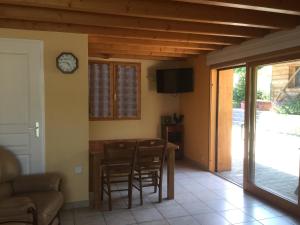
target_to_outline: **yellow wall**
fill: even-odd
[[[187,65],[186,61],[172,62],[167,62],[143,60],[126,60],[141,63],[141,120],[123,121],[108,121],[88,122],[88,79],[87,75],[88,51],[88,42],[87,35],[47,32],[6,29],[0,29],[0,38],[16,38],[42,40],[44,44],[45,103],[46,171],[51,172],[60,172],[64,177],[64,190],[67,202],[72,202],[88,200],[88,140],[103,139],[160,137],[160,116],[165,114],[182,111],[185,115],[186,133],[186,155],[205,165],[207,158],[208,133],[206,128],[208,103],[208,76],[204,75],[203,59],[195,59],[196,71],[196,93],[184,94],[180,97],[175,95],[156,93],[155,73],[157,68],[170,68],[183,67]],[[63,50],[72,52],[79,58],[79,69],[72,75],[63,75],[56,68],[55,59]],[[78,165],[83,165],[83,173],[79,175],[74,174],[74,167]],[[120,59],[116,61],[125,61]]]
[[[94,121],[90,122],[90,140],[104,140],[126,138],[151,138],[160,137],[160,116],[165,114],[179,113],[179,96],[170,94],[158,94],[156,91],[156,81],[155,79],[156,69],[161,68],[173,68],[186,66],[186,61],[172,62],[155,61],[145,60],[125,60],[132,62],[141,62],[141,120],[108,121]],[[115,59],[115,61],[124,61],[124,59]]]
[[[88,49],[88,42],[87,35],[47,32],[28,31],[7,29],[0,29],[0,38],[16,38],[42,40],[44,44],[44,65],[45,87],[45,129],[46,151],[46,171],[51,171],[60,172],[64,177],[64,182],[63,186],[67,203],[68,202],[88,200],[88,101],[88,81],[87,77]],[[79,59],[79,68],[73,75],[64,75],[57,70],[56,65],[56,58],[62,51],[69,51],[74,53]],[[74,175],[74,165],[83,165],[83,173],[80,175]]]
[[[150,61],[144,60],[140,61],[132,60],[135,62],[141,62],[142,68],[141,80],[142,90],[142,119],[131,121],[94,121],[90,122],[90,139],[95,140],[100,139],[104,140],[108,139],[129,138],[160,137],[160,116],[168,113],[179,112],[184,114],[185,138],[185,156],[190,159],[196,162],[204,168],[208,169],[209,133],[209,69],[206,65],[206,56],[200,56],[187,62],[166,62]],[[193,65],[195,73],[194,92],[177,95],[156,94],[155,72],[157,68],[166,68],[187,67]],[[116,61],[125,61],[120,59],[116,59]]]
[[[185,157],[192,160],[198,164],[204,169],[208,169],[209,151],[209,84],[209,69],[206,65],[206,56],[199,56],[193,60],[194,70],[194,92],[190,93],[180,94],[180,111],[184,116],[184,122],[185,130],[184,128],[185,142]]]

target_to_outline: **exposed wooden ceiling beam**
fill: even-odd
[[[261,11],[278,13],[294,15],[300,15],[300,5],[298,0],[245,0],[174,0],[172,1],[183,2],[187,2],[192,3],[203,4],[219,6],[230,7],[243,9],[247,9]],[[171,1],[169,0],[164,0],[167,1]]]
[[[205,52],[205,50],[200,51],[200,50],[183,49],[179,49],[170,47],[156,46],[144,46],[134,45],[130,46],[122,44],[114,43],[115,44],[96,43],[98,44],[89,44],[89,51],[104,51],[106,52],[111,50],[114,51],[131,51],[132,55],[133,53],[141,51],[141,52],[146,51],[156,53],[169,53],[193,55],[197,55],[202,53]],[[206,50],[207,53],[209,51],[207,50]]]
[[[136,0],[124,1],[126,0],[103,0],[99,1],[89,0],[84,1],[80,0],[47,0],[43,1],[37,0],[0,0],[0,3],[14,4],[19,5],[28,5],[40,7],[47,7],[59,9],[82,11],[86,12],[103,13],[115,15],[133,16],[151,18],[187,21],[211,23],[216,24],[222,24],[238,26],[243,26],[267,28],[291,28],[299,25],[299,16],[273,13],[271,12],[265,12],[235,8],[198,4],[193,4],[182,2]]]
[[[125,38],[105,37],[97,35],[89,35],[89,44],[104,44],[102,43],[114,44],[116,43],[133,47],[137,45],[140,46],[156,46],[156,47],[160,46],[182,49],[204,50],[214,50],[219,49],[223,47],[222,45],[202,44],[192,43],[188,43],[172,41],[149,40],[136,39],[130,38]]]
[[[215,35],[250,38],[253,37],[259,37],[266,34],[270,31],[266,29],[231,26],[202,23],[173,21],[160,19],[154,19],[124,16],[78,12],[63,10],[52,9],[21,6],[5,5],[1,5],[0,10],[0,18],[5,19],[25,20],[43,22],[61,23],[70,24],[94,26],[135,29],[144,30],[189,33],[198,34]]]
[[[172,57],[154,56],[143,56],[131,55],[113,54],[105,54],[89,53],[89,56],[91,60],[97,60],[114,58],[127,59],[147,60],[160,60],[158,61],[165,60],[174,61],[183,60],[187,60],[184,58]]]
[[[120,55],[127,55],[146,56],[158,56],[176,58],[187,58],[192,55],[177,53],[169,53],[161,52],[143,51],[135,51],[131,49],[132,50],[121,50],[103,49],[92,49],[94,50],[89,50],[89,56],[98,55],[96,54],[109,55],[113,54]]]
[[[244,38],[234,37],[229,37],[213,36],[193,34],[178,33],[162,32],[158,31],[154,32],[150,31],[139,30],[120,28],[114,28],[102,27],[88,26],[68,24],[61,24],[44,22],[30,21],[25,21],[6,19],[0,19],[0,27],[7,28],[23,29],[34,30],[51,31],[66,32],[77,33],[96,34],[102,36],[109,37],[132,38],[147,40],[174,41],[186,43],[200,43],[222,45],[227,45],[236,44],[240,43],[245,40]]]

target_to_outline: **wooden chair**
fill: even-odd
[[[132,142],[120,141],[121,142],[105,143],[104,146],[104,158],[102,162],[102,172],[101,177],[102,181],[101,200],[103,200],[103,195],[105,192],[108,196],[109,206],[109,210],[112,211],[112,202],[111,193],[114,191],[121,191],[128,190],[128,208],[131,208],[132,202],[132,186],[134,175],[134,171],[136,159],[136,142]],[[128,189],[122,189],[112,190],[111,185],[118,183],[122,183],[124,182],[128,182]]]
[[[133,184],[135,188],[140,191],[140,200],[141,206],[143,203],[143,187],[147,187],[152,186],[154,187],[154,192],[157,193],[157,186],[159,189],[159,202],[163,201],[162,200],[162,192],[163,172],[164,162],[166,151],[166,141],[157,139],[152,139],[154,140],[149,140],[141,141],[137,143],[137,162],[135,168],[135,178],[138,182],[138,185]]]

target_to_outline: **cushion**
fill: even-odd
[[[11,183],[3,183],[1,184],[0,185],[0,202],[3,199],[10,197],[12,195],[12,191],[13,192]]]
[[[11,197],[0,201],[0,224],[5,223],[9,221],[14,222],[25,222],[32,223],[33,221],[33,210],[36,210],[35,206],[33,202],[30,198],[24,197]]]
[[[0,145],[0,184],[3,183],[13,181],[21,172],[21,168],[19,163],[17,159],[13,154],[7,150],[3,149]]]
[[[64,202],[63,196],[61,192],[54,191],[51,191],[47,192],[41,192],[29,193],[18,195],[16,196],[30,197],[28,198],[32,199],[36,206],[38,213],[38,224],[41,225],[48,225],[57,215],[59,211],[62,207]]]
[[[17,177],[12,183],[13,189],[15,194],[29,193],[34,192],[58,191],[59,191],[60,188],[61,178],[58,174],[52,173],[46,173],[48,174],[43,174],[25,175]]]

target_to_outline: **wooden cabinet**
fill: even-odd
[[[165,124],[167,125],[162,125],[162,138],[166,140],[179,146],[179,149],[176,151],[175,156],[176,159],[183,159],[184,157],[184,126],[180,124]]]

